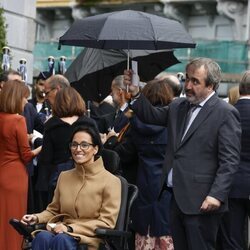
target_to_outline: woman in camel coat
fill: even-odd
[[[47,249],[56,250],[77,249],[78,243],[87,243],[90,249],[97,249],[101,239],[96,238],[94,232],[96,228],[114,228],[116,223],[120,207],[121,197],[121,185],[120,180],[105,169],[102,158],[98,156],[102,143],[98,131],[93,127],[85,127],[81,126],[75,130],[70,146],[71,153],[76,168],[61,173],[58,180],[54,196],[52,201],[44,211],[38,214],[28,215],[23,216],[22,221],[25,224],[40,223],[47,223],[47,231],[35,233],[35,238],[32,243],[32,250],[43,250]]]

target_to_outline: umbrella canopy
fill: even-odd
[[[126,67],[127,53],[125,50],[106,50],[87,48],[89,49],[84,49],[72,63],[64,75],[70,80],[72,86],[78,90],[85,100],[93,100],[99,102],[101,101],[110,93],[111,83],[115,76],[122,74]],[[151,80],[159,73],[169,67],[178,63],[179,63],[172,51],[157,51],[137,50],[133,50],[129,52],[132,59],[138,62],[138,73],[142,81],[147,81]]]
[[[179,48],[194,48],[195,44],[190,36],[179,22],[159,16],[137,11],[129,10],[112,12],[89,17],[75,21],[69,29],[59,40],[59,45],[71,45],[88,47],[92,48],[109,49],[140,49],[155,50]]]

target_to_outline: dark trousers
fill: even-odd
[[[170,225],[173,239],[174,243],[174,250],[211,250],[215,249],[216,245],[216,238],[222,214],[212,214],[192,215],[188,215],[183,213],[179,208],[173,196],[171,204],[170,217]]]
[[[249,199],[234,199],[230,198],[229,201],[229,211],[223,215],[221,224],[220,229],[219,237],[218,241],[220,242],[220,249],[225,250],[248,250],[247,237],[248,218],[250,217],[250,203]]]
[[[54,250],[77,250],[78,244],[78,242],[72,237],[68,235],[63,233],[55,234],[52,233],[47,231],[41,231],[43,232],[38,233],[35,238],[32,242],[32,250],[49,250],[47,249]]]

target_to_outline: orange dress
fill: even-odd
[[[9,225],[9,219],[14,218],[20,219],[26,212],[27,208],[28,176],[28,174],[25,166],[33,157],[28,141],[26,124],[25,119],[23,116],[15,114],[9,114],[0,112],[0,248],[6,250],[21,250],[22,237]]]

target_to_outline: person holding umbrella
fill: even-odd
[[[125,84],[129,86],[132,97],[131,107],[138,117],[144,122],[168,127],[168,141],[163,168],[160,197],[166,188],[173,193],[170,215],[170,224],[175,250],[190,250],[215,249],[217,232],[219,227],[222,215],[228,209],[228,196],[231,188],[234,175],[238,168],[240,157],[240,147],[241,131],[239,111],[219,98],[216,93],[221,77],[221,71],[219,65],[214,61],[208,58],[196,58],[187,64],[186,68],[185,93],[187,98],[178,98],[169,105],[161,108],[152,106],[136,86],[131,85],[131,71],[125,71]]]

